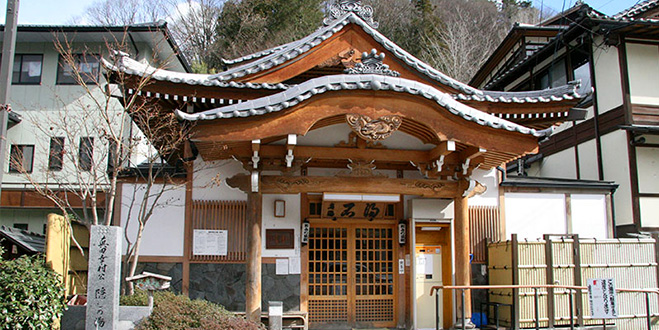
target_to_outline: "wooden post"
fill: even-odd
[[[261,287],[262,265],[262,239],[261,235],[262,221],[262,194],[259,192],[253,193],[248,193],[248,242],[246,264],[247,281],[246,282],[246,315],[248,320],[261,323],[261,304],[262,296]]]
[[[469,257],[470,245],[468,200],[468,197],[459,196],[454,198],[455,216],[455,251],[456,279],[457,285],[471,285],[470,255]],[[465,297],[464,314],[467,320],[471,319],[472,306],[471,305],[471,290],[465,290]],[[462,315],[461,311],[457,314]]]
[[[182,284],[181,288],[182,294],[189,296],[190,276],[190,261],[192,254],[192,246],[193,224],[192,207],[193,179],[194,164],[191,162],[186,162],[185,164],[186,174],[186,183],[185,212],[184,235],[184,255],[182,261]],[[186,144],[186,150],[189,150],[189,144]]]
[[[512,278],[512,285],[519,285],[519,274],[518,270],[519,262],[519,254],[517,234],[511,234],[511,246]],[[519,288],[514,288],[516,289],[512,289],[513,301],[512,329],[518,330],[520,325],[520,301]]]
[[[553,256],[553,248],[551,239],[551,235],[546,234],[544,235],[545,245],[545,252],[546,274],[546,285],[555,285],[554,281]],[[547,309],[548,323],[547,328],[554,328],[555,318],[555,293],[553,288],[547,288]]]
[[[579,238],[579,234],[575,234],[572,236],[573,240],[573,254],[574,270],[574,286],[583,286],[582,277],[581,256],[581,252]],[[578,326],[583,326],[584,322],[583,317],[583,294],[581,290],[576,290],[575,302],[576,306],[577,318]]]

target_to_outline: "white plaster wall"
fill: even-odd
[[[639,183],[639,193],[659,193],[659,148],[655,148],[637,147],[636,150],[637,164]]]
[[[659,135],[654,135],[646,134],[641,136],[644,138],[645,138],[646,142],[644,143],[653,144],[659,144]]]
[[[298,137],[298,145],[305,146],[315,146],[332,147],[339,143],[348,141],[349,135],[352,131],[346,122],[309,131],[306,135]],[[400,131],[395,131],[391,136],[383,141],[378,142],[390,149],[425,150],[430,150],[436,146],[433,144],[425,144],[417,138]],[[285,144],[285,140],[279,140],[274,144]]]
[[[183,256],[184,247],[185,219],[185,186],[168,186],[156,205],[153,214],[145,226],[139,255],[146,256]],[[140,204],[144,199],[145,184],[123,184],[122,188],[121,219],[121,227],[125,229],[134,242],[138,227],[137,215]],[[152,196],[161,190],[163,185],[155,185],[152,189]],[[124,238],[122,250],[125,255],[126,242]],[[132,194],[137,191],[134,200]],[[133,206],[130,211],[131,202]]]
[[[572,224],[571,233],[579,234],[580,237],[591,238],[604,239],[608,238],[608,226],[605,195],[571,194],[571,208]]]
[[[417,220],[452,220],[454,217],[454,203],[452,199],[432,199],[416,198],[409,201],[409,208],[411,213],[411,217]]]
[[[613,181],[620,185],[613,195],[615,214],[615,221],[616,225],[620,225],[633,224],[632,209],[631,186],[630,172],[628,158],[628,146],[626,132],[620,130],[601,136],[604,179],[608,181]]]
[[[641,226],[655,228],[659,227],[659,197],[640,197],[639,200],[640,205],[641,221]]]
[[[477,169],[473,171],[472,175],[472,179],[477,181],[484,185],[487,189],[486,192],[481,195],[474,196],[468,200],[468,205],[493,206],[498,206],[499,202],[498,172],[495,168],[488,171],[484,170]]]
[[[262,257],[300,257],[300,249],[301,205],[300,194],[280,194],[276,195],[272,194],[264,194],[262,200],[262,219],[263,223],[262,230]],[[265,233],[266,229],[294,229],[295,236],[294,240],[296,248],[283,250],[277,249],[266,249],[266,238]],[[284,218],[278,218],[274,216],[274,206],[275,200],[284,200],[286,209]]]
[[[573,123],[571,122],[566,122],[554,127],[554,133],[552,134],[557,134],[573,127]]]
[[[193,185],[192,200],[222,200],[243,201],[247,200],[247,195],[243,192],[236,188],[233,188],[227,185],[225,180],[239,173],[248,174],[243,168],[241,163],[233,160],[228,160],[208,162],[203,161],[200,156],[194,162]]]
[[[632,103],[658,105],[659,103],[659,81],[657,78],[659,75],[659,47],[656,45],[652,45],[632,43],[626,43],[628,75],[629,75],[630,95]]]
[[[540,170],[540,176],[543,177],[557,178],[576,179],[576,165],[574,152],[574,148],[569,148],[555,154],[543,158]]]
[[[596,144],[594,139],[593,139],[577,146],[579,154],[579,164],[580,178],[584,180],[598,180],[599,178],[598,172],[597,159]]]
[[[545,234],[558,234],[567,233],[567,228],[565,204],[565,198],[563,194],[516,193],[505,193],[505,229],[507,240],[514,233],[518,234],[518,239],[525,239],[534,240],[540,238]]]
[[[604,113],[623,104],[621,81],[618,56],[618,48],[605,46],[601,37],[596,37],[593,45],[595,73],[597,90],[596,92],[600,114]]]

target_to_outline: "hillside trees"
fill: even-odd
[[[320,26],[325,11],[332,0],[152,0],[144,1],[130,0],[123,6],[118,5],[121,0],[97,0],[86,12],[87,19],[94,23],[133,24],[149,20],[166,19],[182,50],[197,72],[214,72],[223,70],[222,59],[232,59],[294,41],[311,33]],[[363,0],[363,4],[372,6],[381,32],[413,55],[462,81],[467,81],[499,43],[515,22],[534,23],[538,21],[539,11],[528,0],[502,0],[498,1],[478,0]]]

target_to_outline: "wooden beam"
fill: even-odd
[[[442,141],[441,143],[434,148],[428,152],[428,160],[431,161],[440,158],[441,156],[445,156],[448,155],[456,150],[456,145],[454,141]]]
[[[260,190],[264,194],[284,193],[288,194],[333,192],[356,193],[390,194],[418,195],[423,197],[452,198],[463,193],[458,190],[458,182],[445,180],[411,179],[405,179],[374,177],[319,177],[309,176],[303,177],[281,176],[262,176]],[[250,176],[243,174],[239,174],[227,179],[227,183],[232,187],[248,192],[250,188]]]
[[[317,160],[321,159],[328,160],[345,160],[350,159],[354,161],[358,161],[403,162],[407,163],[410,161],[417,163],[427,162],[433,159],[437,159],[432,155],[437,153],[436,148],[430,151],[414,150],[382,149],[362,149],[356,148],[334,147],[296,146],[293,152],[296,159],[312,159]],[[264,158],[274,158],[283,159],[287,152],[287,147],[283,145],[260,145],[259,157]],[[246,157],[251,155],[248,150],[235,149],[230,152],[237,157]],[[457,157],[452,157],[450,161],[457,162]],[[448,155],[451,151],[443,151]]]
[[[353,113],[357,113],[374,118],[390,115],[402,116],[404,121],[418,123],[439,140],[450,140],[467,145],[477,146],[493,151],[508,152],[520,155],[537,150],[537,138],[531,135],[485,126],[452,114],[435,102],[419,96],[381,91],[352,91],[340,91],[318,95],[291,108],[275,113],[260,116],[204,121],[198,121],[192,130],[196,141],[203,141],[207,142],[220,141],[227,143],[286,136],[288,134],[306,135],[316,123],[326,118]]]

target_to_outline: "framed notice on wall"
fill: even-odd
[[[228,230],[198,230],[196,228],[193,232],[193,255],[214,255],[225,256],[227,255],[228,237]]]
[[[266,249],[295,249],[294,240],[294,229],[266,229],[265,240],[266,238]]]

